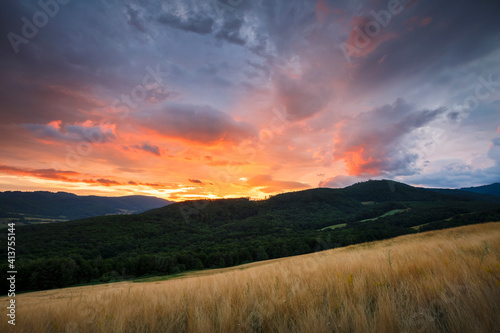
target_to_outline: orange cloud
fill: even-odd
[[[349,175],[358,175],[365,174],[376,175],[380,174],[381,170],[374,165],[374,158],[362,147],[355,147],[353,150],[344,152],[341,157],[344,161],[347,171]]]
[[[258,175],[248,180],[247,185],[254,187],[259,187],[261,192],[266,193],[270,193],[281,192],[289,190],[297,189],[301,189],[310,187],[310,185],[298,182],[292,181],[286,181],[274,180],[271,175]]]
[[[78,176],[82,174],[74,171],[64,171],[52,169],[26,169],[9,166],[4,165],[0,165],[0,172],[13,175],[22,176],[29,176],[46,179],[55,180],[65,181],[69,182],[78,181],[73,178],[69,178],[68,176]]]
[[[80,178],[87,175],[74,171],[69,171],[50,169],[30,169],[14,167],[12,166],[0,165],[0,172],[12,175],[32,177],[44,179],[75,183],[80,182],[90,184],[98,184],[106,186],[121,185],[118,181],[104,178],[92,179]]]
[[[335,160],[341,160],[345,163],[347,172],[351,175],[380,175],[386,173],[401,175],[412,174],[416,172],[415,160],[419,157],[409,149],[407,141],[411,132],[428,124],[445,112],[446,108],[440,108],[433,110],[416,110],[414,105],[406,103],[403,99],[398,99],[392,104],[373,109],[371,112],[365,112],[343,122],[337,131],[335,139],[334,156]]]

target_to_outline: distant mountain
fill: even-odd
[[[485,194],[478,193],[466,191],[459,189],[429,189],[431,190],[438,193],[451,196],[458,198],[480,201],[482,201],[495,202],[500,203],[500,196]]]
[[[463,198],[467,198],[473,200],[495,202],[500,202],[500,183],[495,183],[493,184],[475,187],[462,188],[458,189],[428,189],[441,194],[443,194]]]
[[[103,215],[140,213],[152,209],[168,205],[170,201],[154,197],[136,195],[132,196],[114,197],[92,196],[79,196],[71,193],[61,192],[56,193],[44,191],[27,192],[15,191],[7,191],[5,192],[0,192],[0,217],[5,218],[13,218],[37,220],[51,219],[60,220],[68,220],[84,218]]]
[[[475,187],[462,188],[459,190],[477,193],[484,194],[499,196],[500,196],[500,183],[493,183],[493,184]]]
[[[29,272],[29,275],[19,275],[15,285],[21,290],[38,290],[99,281],[103,282],[114,281],[132,276],[176,274],[187,270],[226,267],[254,261],[278,258],[417,232],[417,230],[429,230],[488,221],[500,221],[500,203],[488,200],[493,196],[457,190],[450,193],[441,193],[387,180],[362,182],[342,189],[319,188],[276,195],[266,200],[251,200],[247,198],[185,201],[131,215],[101,216],[66,222],[23,226],[16,229],[16,268]],[[59,209],[71,203],[75,210],[77,205],[62,197],[53,207]],[[7,264],[0,262],[0,280],[6,281]],[[0,238],[5,238],[8,228],[0,229]],[[7,256],[6,247],[0,247],[0,256]],[[24,200],[27,207],[30,201]]]

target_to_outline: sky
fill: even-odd
[[[167,0],[163,1],[127,0],[7,0],[0,2],[0,158],[0,191],[14,190],[29,191],[41,190],[116,196],[136,194],[151,195],[175,201],[202,198],[241,197],[263,198],[277,193],[317,187],[342,187],[369,179],[391,179],[416,186],[453,188],[482,185],[500,181],[500,2],[494,0],[456,1],[404,0]]]

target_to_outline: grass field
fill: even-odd
[[[387,212],[380,216],[374,218],[366,219],[359,221],[360,223],[374,221],[380,218],[393,215],[404,212],[408,211],[408,209],[395,209],[388,212]],[[321,231],[329,229],[335,229],[344,227],[348,224],[344,223],[342,224],[338,224],[330,226],[320,229]],[[374,204],[371,202],[366,203],[365,201],[364,206],[370,203]],[[418,229],[413,228],[416,230]]]
[[[343,224],[338,224],[330,226],[320,229],[321,230],[332,229],[332,230],[335,229],[344,227],[348,224],[344,223],[341,223]]]
[[[159,279],[141,283],[123,282],[112,284],[69,288],[16,295],[16,327],[8,326],[6,315],[0,323],[0,332],[500,332],[500,223],[497,222],[404,236],[388,240],[363,244],[300,256],[269,261],[218,270],[196,272],[163,281]],[[2,297],[1,300],[4,310],[9,299]]]
[[[386,217],[387,216],[391,216],[400,213],[408,211],[408,209],[395,209],[388,212],[387,212],[380,216],[374,218],[366,219],[359,221],[360,222],[365,222],[374,221],[380,218]]]

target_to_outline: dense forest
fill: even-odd
[[[500,221],[500,204],[494,201],[440,193],[390,181],[369,181],[341,189],[320,188],[277,195],[261,201],[252,201],[247,198],[192,201],[173,204],[139,214],[103,216],[53,224],[24,226],[16,228],[16,262],[18,291],[50,289],[80,284],[116,281],[144,276],[177,274],[189,270],[226,267],[262,260],[296,255],[422,231],[490,221]],[[7,263],[0,266],[3,275],[7,270]]]
[[[500,183],[495,183],[493,184],[473,187],[462,188],[459,190],[464,191],[477,193],[484,194],[500,196]]]

